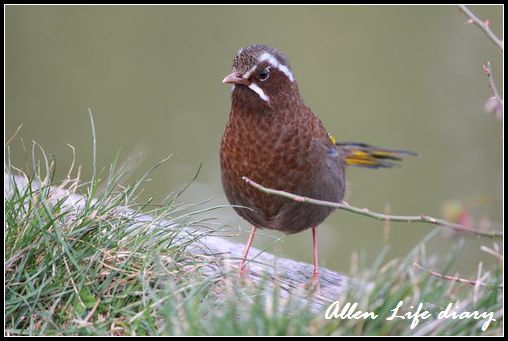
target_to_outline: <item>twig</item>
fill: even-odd
[[[490,24],[489,20],[482,21],[475,15],[464,5],[458,5],[458,8],[469,18],[469,22],[474,24],[479,27],[500,50],[504,52],[504,42],[495,35],[490,28]]]
[[[499,94],[493,78],[492,73],[491,62],[486,62],[488,63],[482,65],[484,71],[488,78],[490,88],[492,89],[494,96],[489,98],[485,104],[485,110],[489,113],[494,113],[498,119],[501,119],[504,111],[504,102]],[[495,35],[490,28],[490,21],[487,19],[483,21],[475,15],[464,5],[458,5],[458,8],[469,18],[468,23],[472,23],[479,27],[502,52],[504,51],[504,42]]]
[[[431,217],[426,215],[414,216],[405,216],[389,215],[370,211],[370,209],[354,207],[343,201],[340,203],[318,200],[293,194],[284,191],[272,189],[263,186],[246,177],[242,177],[242,179],[255,188],[265,193],[281,196],[298,202],[303,202],[322,206],[326,206],[341,209],[369,217],[384,221],[411,222],[428,223],[453,229],[454,230],[462,232],[472,233],[479,236],[494,238],[502,238],[502,232],[493,230],[487,231],[483,231],[475,229],[462,225]]]
[[[499,94],[499,93],[495,84],[492,73],[492,69],[490,61],[487,61],[487,63],[482,65],[482,67],[488,79],[490,88],[492,89],[495,98],[499,107],[499,110],[502,114],[504,111],[504,102]]]
[[[419,264],[415,262],[412,264],[417,268],[430,274],[433,276],[444,279],[457,282],[471,285],[476,286],[491,287],[495,288],[499,288],[503,287],[501,286],[490,285],[480,281],[481,280],[473,280],[461,278],[457,276],[444,275],[435,271],[430,270],[423,267]]]

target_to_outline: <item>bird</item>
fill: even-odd
[[[317,227],[333,212],[333,208],[296,201],[262,192],[244,181],[245,177],[266,187],[284,191],[300,196],[338,203],[343,202],[346,186],[345,172],[348,165],[375,169],[392,167],[405,156],[416,154],[410,151],[377,147],[365,143],[349,142],[337,142],[333,135],[329,134],[321,121],[303,101],[293,71],[285,54],[275,48],[260,43],[241,48],[234,57],[232,71],[223,79],[223,83],[232,85],[230,114],[221,141],[220,152],[221,179],[225,195],[235,211],[252,226],[242,257],[238,272],[241,278],[247,273],[247,257],[256,233],[257,229],[270,229],[291,235],[311,228],[313,245],[313,261],[312,283],[319,286],[318,234]]]

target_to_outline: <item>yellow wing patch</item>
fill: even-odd
[[[346,165],[370,168],[387,168],[395,166],[403,157],[410,156],[417,156],[418,154],[411,151],[398,149],[390,149],[373,146],[364,143],[344,142],[337,143],[334,137],[330,134],[327,134],[330,140],[341,152],[344,161]]]
[[[354,166],[372,168],[381,168],[392,167],[405,156],[416,156],[417,154],[410,151],[381,148],[364,144],[356,143],[340,143],[335,145],[342,150],[344,156],[344,160],[347,165]]]
[[[327,133],[328,137],[334,146],[335,144],[336,146],[336,140],[334,136],[329,133]]]
[[[346,164],[356,166],[375,166],[379,163],[378,160],[376,160],[375,156],[370,153],[363,151],[357,150],[355,150],[345,157]]]

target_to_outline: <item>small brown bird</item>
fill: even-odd
[[[313,283],[317,284],[319,279],[317,226],[332,212],[333,208],[298,202],[261,192],[244,181],[241,177],[246,177],[269,188],[281,190],[302,196],[339,203],[343,200],[345,189],[345,166],[349,165],[373,168],[390,167],[403,156],[414,154],[407,151],[380,148],[361,143],[338,143],[325,129],[321,121],[305,104],[299,93],[298,87],[287,58],[278,50],[265,45],[252,45],[240,49],[234,59],[232,72],[224,78],[223,83],[233,84],[232,102],[229,120],[222,138],[220,154],[223,187],[227,197],[237,213],[253,225],[239,270],[240,276],[246,272],[245,262],[257,228],[273,229],[289,234],[312,228],[314,255]]]

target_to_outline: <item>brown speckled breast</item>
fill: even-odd
[[[232,205],[244,207],[234,207],[238,214],[257,227],[274,229],[289,233],[295,233],[320,224],[334,209],[303,203],[299,203],[283,198],[266,194],[245,183],[241,178],[245,176],[265,186],[317,199],[340,202],[344,195],[344,165],[340,153],[330,140],[320,120],[302,103],[297,115],[286,108],[277,108],[276,115],[265,105],[249,104],[249,110],[245,110],[246,104],[244,100],[241,105],[234,105],[222,139],[220,155],[223,187],[229,201]],[[242,91],[251,91],[242,87],[236,87],[233,98],[248,100],[248,96],[242,99]]]

